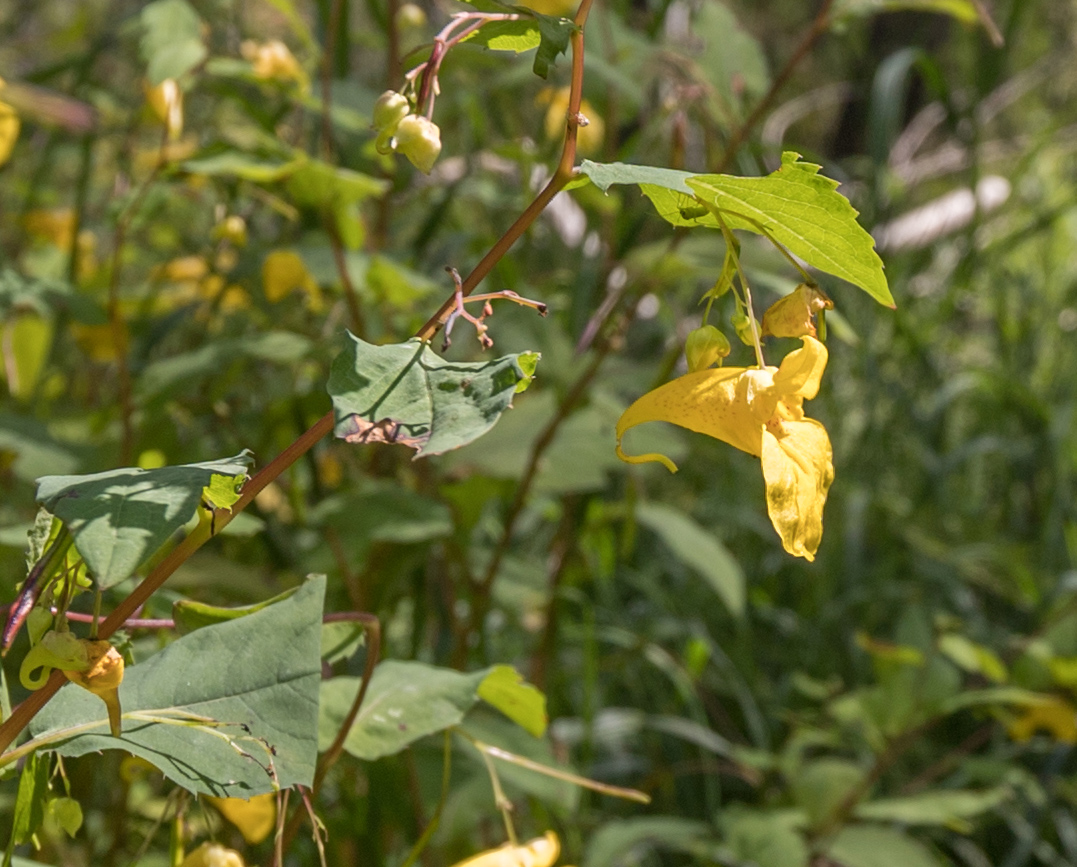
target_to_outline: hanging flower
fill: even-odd
[[[674,473],[677,468],[669,458],[659,454],[627,455],[621,449],[621,439],[630,428],[649,421],[666,421],[719,439],[761,459],[769,515],[786,551],[812,561],[822,538],[822,511],[834,473],[830,441],[823,425],[804,416],[802,402],[816,396],[827,359],[827,348],[814,337],[802,336],[803,347],[788,354],[779,367],[706,369],[687,374],[644,395],[627,409],[617,424],[617,455],[631,463],[659,461]]]
[[[453,867],[551,867],[560,853],[560,842],[554,831],[548,831],[544,836],[519,845],[507,843],[500,847],[486,851],[458,863]]]

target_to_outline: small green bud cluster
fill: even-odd
[[[729,354],[731,349],[729,341],[723,333],[714,326],[708,324],[692,331],[686,341],[685,352],[689,373],[707,369],[717,362],[721,367],[721,360]]]
[[[395,151],[402,153],[412,164],[425,173],[430,173],[441,150],[440,128],[427,118],[411,113],[410,101],[402,94],[391,90],[383,93],[376,103],[373,114],[373,124],[377,132],[376,147],[379,153],[385,154]]]

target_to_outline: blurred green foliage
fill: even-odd
[[[621,464],[613,452],[616,417],[636,397],[684,369],[683,348],[727,255],[717,231],[670,229],[633,186],[562,193],[483,284],[546,302],[550,316],[501,302],[486,321],[499,353],[542,352],[535,382],[485,437],[459,450],[415,462],[405,446],[322,441],[177,572],[142,615],[170,618],[174,601],[234,606],[260,602],[324,572],[327,611],[367,610],[381,620],[382,654],[401,670],[461,669],[429,731],[464,721],[450,739],[434,734],[376,761],[345,753],[316,800],[330,864],[401,865],[436,817],[421,863],[439,867],[505,841],[479,742],[653,798],[649,806],[613,799],[510,764],[499,770],[522,840],[557,831],[564,865],[705,864],[805,867],[1077,865],[1077,360],[1076,10],[1067,2],[612,2],[596,5],[587,24],[582,158],[762,176],[794,149],[835,177],[878,243],[897,308],[890,312],[840,280],[818,276],[837,309],[827,316],[830,363],[813,411],[831,433],[836,471],[816,562],[789,558],[768,523],[755,459],[699,435],[643,428],[635,442],[673,456],[682,472]],[[0,358],[6,383],[0,409],[0,586],[4,603],[16,596],[38,476],[204,462],[250,448],[262,466],[331,408],[325,384],[348,327],[373,344],[404,342],[453,290],[444,267],[468,271],[534,197],[559,157],[569,64],[562,55],[542,81],[525,58],[463,42],[447,55],[434,114],[443,148],[429,178],[374,146],[373,103],[421,59],[458,4],[331,0],[12,1],[0,7],[0,101],[20,118],[18,138],[0,174]],[[211,832],[253,863],[270,863],[273,839],[248,847],[237,830],[156,773],[112,751],[56,761],[50,752],[0,782],[0,830],[41,827],[17,852],[50,864],[169,864],[169,837],[183,824],[189,850]],[[550,727],[540,739],[476,702],[479,674],[509,663],[546,694]],[[798,273],[763,239],[745,236],[740,254],[756,292],[757,315],[800,282]],[[347,652],[324,651],[323,723],[342,720],[365,658],[351,635]],[[175,638],[169,631],[133,631],[128,640],[135,667]],[[322,118],[321,53],[332,30],[338,5],[328,124]],[[464,321],[456,323],[448,359],[484,360]],[[21,637],[4,667],[12,704],[26,697],[13,674],[27,647]],[[317,847],[302,831],[287,863],[318,864]],[[713,308],[726,334],[735,311],[728,294]],[[21,789],[38,793],[33,821],[15,805]],[[753,364],[750,348],[733,341],[732,365]],[[542,14],[573,14],[552,0],[534,2]],[[105,593],[107,611],[130,589],[130,581]],[[392,666],[370,688],[392,694]]]

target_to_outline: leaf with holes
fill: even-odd
[[[395,442],[415,448],[418,456],[439,454],[462,446],[487,432],[510,405],[519,385],[529,379],[520,357],[530,365],[532,353],[514,354],[484,362],[450,362],[439,357],[423,342],[413,339],[401,344],[373,346],[350,334],[346,348],[333,362],[327,387],[335,408],[336,436],[352,443]]]

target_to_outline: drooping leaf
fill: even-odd
[[[543,737],[548,723],[545,694],[526,681],[513,667],[506,665],[499,665],[494,667],[478,687],[477,692],[479,697],[499,710],[535,737]]]
[[[719,222],[707,206],[718,209],[727,227],[768,235],[813,267],[857,285],[882,304],[895,306],[872,237],[856,221],[857,213],[845,197],[836,192],[837,182],[818,174],[820,166],[799,161],[799,154],[784,152],[781,167],[765,177],[739,177],[728,175],[701,175],[619,163],[604,165],[584,161],[580,171],[605,191],[611,184],[638,184],[664,218],[675,225],[719,227]]]
[[[321,678],[320,637],[325,578],[321,576],[308,581],[289,598],[242,618],[197,630],[129,669],[119,691],[124,714],[122,738],[110,737],[101,700],[84,690],[66,687],[35,718],[30,731],[36,737],[55,735],[74,726],[97,725],[50,748],[67,757],[108,749],[123,749],[151,763],[171,780],[193,792],[224,797],[248,798],[280,787],[312,783],[317,747],[318,689]]]
[[[462,446],[488,431],[510,405],[518,383],[527,377],[515,354],[484,362],[448,362],[416,338],[401,344],[373,346],[349,334],[347,346],[333,362],[327,387],[333,402],[336,419],[335,435],[350,442],[396,442],[415,448],[418,456],[437,454]]]
[[[940,862],[926,846],[901,831],[881,826],[864,824],[849,826],[840,831],[826,853],[830,860],[835,861],[847,867],[939,867]]]
[[[80,803],[75,799],[68,797],[58,797],[50,800],[47,805],[45,818],[46,828],[50,822],[61,828],[70,838],[75,837],[83,822],[83,815]]]
[[[568,50],[571,35],[576,29],[576,25],[569,19],[550,16],[534,12],[540,35],[540,41],[533,64],[533,73],[546,80],[550,67],[554,65],[558,56]]]
[[[460,723],[467,712],[478,700],[477,689],[488,674],[486,670],[469,674],[412,661],[385,660],[376,667],[361,709],[345,741],[345,750],[360,759],[373,760],[399,752],[417,740]],[[326,749],[338,732],[361,684],[359,678],[337,677],[323,683],[321,689],[321,716],[319,726],[319,747]]]
[[[37,502],[65,523],[71,531],[75,547],[102,588],[108,588],[126,579],[176,530],[183,526],[196,512],[204,489],[215,475],[235,476],[245,474],[254,457],[245,451],[231,459],[147,470],[128,468],[81,476],[46,476],[38,479]]]
[[[207,50],[202,40],[202,22],[192,6],[185,0],[155,0],[142,8],[141,23],[144,29],[140,45],[141,57],[147,64],[147,78],[151,87],[158,85],[165,79],[178,78],[197,66],[206,56]]]
[[[732,614],[739,616],[743,614],[745,602],[745,578],[740,566],[722,543],[687,515],[672,507],[657,503],[644,503],[637,506],[636,516],[640,523],[657,534],[677,558],[705,578]]]

